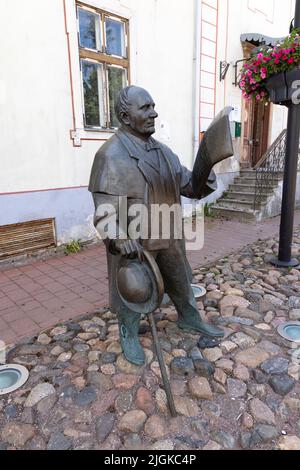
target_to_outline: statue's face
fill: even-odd
[[[155,104],[152,98],[146,90],[140,89],[133,89],[129,95],[130,105],[128,111],[124,120],[125,124],[130,127],[135,134],[139,135],[144,138],[150,137],[155,131],[155,119],[159,116],[155,110]]]

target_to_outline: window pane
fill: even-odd
[[[113,19],[106,18],[106,45],[107,53],[113,55],[124,57],[126,57],[125,44],[125,25],[124,23],[112,20]]]
[[[83,88],[84,92],[85,118],[85,124],[88,126],[101,127],[105,127],[104,105],[103,90],[103,67],[102,65],[83,60],[82,63]]]
[[[126,73],[125,69],[114,67],[108,67],[108,73],[109,93],[109,97],[110,119],[110,123],[111,127],[119,127],[119,122],[115,113],[115,104],[117,96],[119,92],[126,84]]]
[[[101,49],[101,43],[100,26],[99,15],[83,9],[79,8],[78,10],[79,14],[78,13],[79,21],[79,28],[80,46],[85,47],[90,49],[99,50]]]

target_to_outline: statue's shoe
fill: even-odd
[[[209,337],[214,338],[222,338],[224,337],[224,333],[221,329],[210,324],[204,322],[200,319],[196,319],[186,320],[180,319],[178,322],[178,327],[186,331],[194,331],[202,334]]]
[[[131,363],[135,365],[142,366],[145,362],[145,354],[143,349],[140,344],[139,339],[137,335],[130,335],[127,329],[124,325],[121,325],[120,330],[120,340],[124,355],[127,360]]]

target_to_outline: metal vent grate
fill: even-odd
[[[8,257],[32,252],[41,249],[56,246],[55,223],[55,219],[42,219],[44,220],[39,220],[9,225],[0,226],[0,259]]]

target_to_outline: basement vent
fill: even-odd
[[[0,226],[0,259],[32,252],[41,249],[56,246],[55,225],[55,219],[45,219],[43,220],[39,220],[10,225]]]

